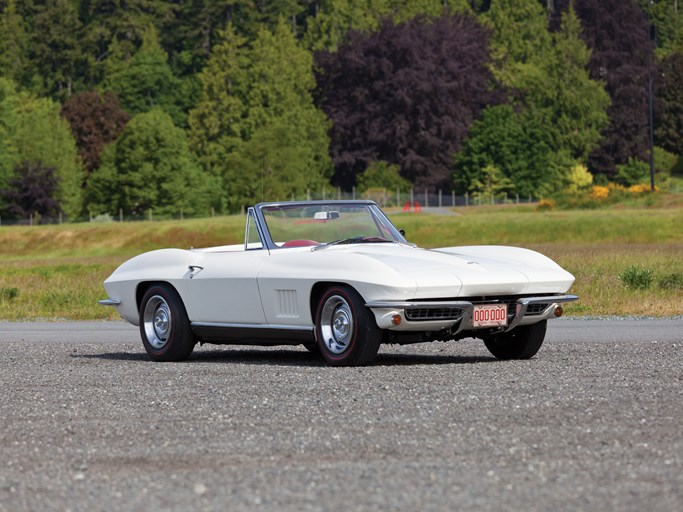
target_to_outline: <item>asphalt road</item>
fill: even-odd
[[[481,342],[467,341],[382,348],[373,366],[362,368],[330,368],[300,348],[200,347],[186,363],[151,363],[145,355],[134,327],[121,323],[0,324],[0,511],[286,510],[299,511],[414,510],[563,510],[683,511],[683,320],[561,320],[550,322],[548,340],[534,360],[501,362],[490,357]]]

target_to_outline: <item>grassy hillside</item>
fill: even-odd
[[[568,307],[568,314],[607,315],[674,315],[683,313],[683,253],[683,209],[618,209],[587,211],[538,212],[528,207],[470,207],[436,213],[412,213],[388,212],[396,225],[406,230],[408,239],[424,247],[481,244],[517,245],[539,250],[557,261],[575,275],[577,280],[572,291],[581,296],[581,301]],[[120,263],[140,252],[165,247],[200,247],[242,242],[244,217],[233,216],[198,220],[127,223],[92,223],[60,226],[0,227],[0,256],[4,264],[0,277],[0,320],[47,319],[102,319],[117,318],[112,309],[98,306],[96,301],[106,296],[101,283]],[[631,290],[618,278],[629,266],[652,271],[652,283],[647,290]]]

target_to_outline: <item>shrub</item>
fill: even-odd
[[[659,277],[658,281],[658,285],[660,289],[665,290],[674,290],[683,289],[683,274],[677,272],[667,274]]]
[[[19,289],[12,287],[10,288],[0,288],[0,303],[4,302],[8,302],[14,299],[19,295]]]
[[[549,211],[554,209],[557,207],[557,203],[553,200],[549,199],[541,199],[537,205],[535,210],[542,211]]]
[[[648,289],[651,285],[654,279],[654,271],[649,268],[643,268],[636,266],[629,266],[619,275],[619,279],[623,282],[626,287],[633,290],[641,290]]]
[[[628,164],[617,165],[617,171],[614,177],[615,181],[627,187],[648,182],[650,174],[649,167],[647,163],[629,157]]]
[[[593,175],[588,171],[587,167],[581,164],[575,164],[571,169],[567,177],[568,181],[567,191],[570,193],[578,193],[583,190],[590,188],[593,183]]]
[[[603,186],[595,185],[592,189],[591,195],[593,199],[599,200],[603,200],[609,197],[610,190],[607,186]]]
[[[627,190],[631,193],[635,195],[648,193],[651,192],[651,186],[648,184],[637,184],[629,187]]]

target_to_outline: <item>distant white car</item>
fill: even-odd
[[[404,344],[471,337],[481,338],[494,356],[501,359],[532,358],[544,342],[547,319],[563,315],[561,304],[578,298],[567,293],[575,278],[547,257],[527,249],[498,246],[451,247],[426,250],[409,243],[373,201],[312,201],[304,202],[262,203],[248,209],[244,244],[199,249],[165,249],[144,253],[125,262],[103,283],[110,298],[99,303],[115,307],[125,320],[140,327],[143,345],[153,360],[178,361],[188,359],[196,343],[283,345],[302,344],[311,351],[319,351],[327,363],[337,366],[369,364],[382,343]]]

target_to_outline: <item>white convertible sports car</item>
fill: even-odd
[[[562,303],[577,300],[577,296],[566,294],[575,278],[550,259],[534,251],[514,247],[492,246],[451,247],[426,250],[409,243],[375,203],[368,201],[309,201],[305,202],[262,203],[248,209],[244,244],[198,249],[165,249],[144,253],[125,262],[103,283],[110,298],[99,303],[115,307],[125,320],[139,326],[144,347],[152,359],[160,361],[187,360],[197,343],[280,345],[302,344],[311,351],[319,351],[327,363],[337,366],[369,364],[383,342],[403,344],[474,337],[482,339],[493,356],[503,359],[532,358],[543,344],[548,319],[562,315]]]

